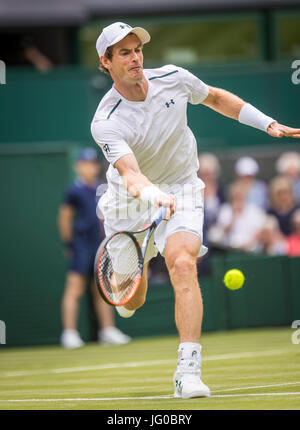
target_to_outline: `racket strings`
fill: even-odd
[[[109,241],[104,249],[98,270],[101,286],[110,302],[117,303],[122,303],[129,294],[140,275],[140,267],[139,256],[135,242],[129,237],[123,234],[118,234]]]

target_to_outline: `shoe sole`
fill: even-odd
[[[210,397],[211,395],[211,393],[209,392],[197,391],[191,392],[188,394],[180,394],[176,389],[174,393],[174,398],[183,398],[181,399],[197,398]]]

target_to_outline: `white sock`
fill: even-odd
[[[184,342],[179,344],[178,353],[182,355],[182,357],[189,358],[194,357],[192,356],[201,357],[201,353],[202,347],[200,344],[201,343],[189,342]]]
[[[201,367],[201,355],[202,347],[200,343],[188,342],[180,343],[178,350],[178,364],[177,368],[179,371],[186,372],[200,371]]]
[[[100,335],[105,334],[105,333],[110,331],[113,327],[111,326],[107,327],[106,327],[98,330],[98,335]]]
[[[65,334],[77,334],[79,335],[78,331],[75,329],[64,329],[63,332]]]

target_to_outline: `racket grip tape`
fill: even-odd
[[[166,214],[166,207],[162,206],[160,206],[160,207],[156,213],[155,214],[153,218],[153,222],[157,225],[162,221]]]

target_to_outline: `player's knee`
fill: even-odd
[[[182,253],[170,261],[168,263],[168,267],[170,274],[171,277],[175,276],[186,277],[193,274],[193,276],[196,269],[196,261],[194,257],[188,253]]]

